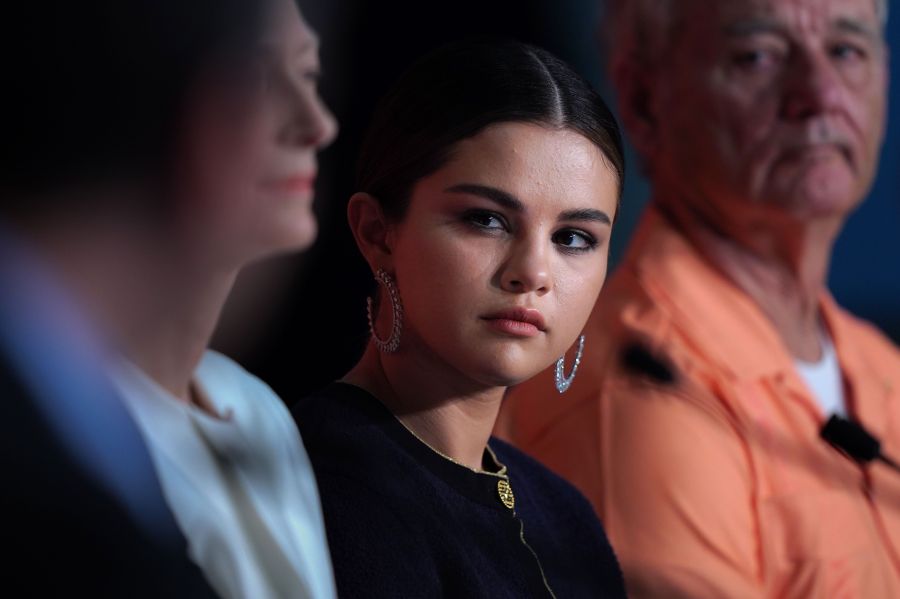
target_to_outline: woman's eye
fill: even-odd
[[[322,76],[321,71],[314,69],[303,71],[301,73],[301,78],[305,81],[314,85],[318,85],[320,81]]]
[[[567,250],[582,251],[588,251],[593,249],[597,246],[597,242],[593,237],[586,233],[575,230],[563,230],[554,234],[552,239],[554,243],[561,246]]]
[[[506,224],[500,216],[494,213],[483,211],[471,211],[466,213],[464,217],[466,221],[479,228],[491,230],[506,230]]]

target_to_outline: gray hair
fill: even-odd
[[[626,56],[644,61],[651,61],[660,54],[671,40],[671,33],[676,27],[676,3],[684,0],[606,0],[606,15],[605,24],[609,55],[614,61],[618,58]],[[882,27],[886,26],[889,16],[889,0],[873,0]]]

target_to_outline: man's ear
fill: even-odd
[[[390,224],[386,218],[378,200],[368,193],[358,192],[351,197],[347,210],[348,222],[359,249],[373,272],[381,267],[391,273],[393,269],[393,262],[391,234]]]
[[[622,57],[613,62],[610,69],[613,82],[618,92],[619,112],[630,139],[639,154],[645,161],[650,162],[658,147],[658,125],[657,102],[653,70],[634,58]]]

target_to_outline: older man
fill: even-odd
[[[550,373],[513,392],[502,424],[515,441],[577,484],[594,502],[618,551],[633,597],[900,597],[900,474],[879,463],[859,465],[820,439],[820,429],[833,412],[856,420],[882,441],[883,452],[900,460],[900,352],[875,329],[844,312],[827,293],[826,278],[832,247],[846,218],[861,202],[872,183],[884,130],[888,55],[883,33],[888,3],[871,0],[623,0],[613,3],[612,77],[619,93],[623,117],[652,182],[653,198],[624,262],[603,295],[586,330],[587,346],[572,389],[554,401]]]

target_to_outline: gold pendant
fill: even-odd
[[[502,503],[509,509],[513,509],[515,505],[515,498],[510,485],[506,480],[502,479],[498,481],[497,488],[499,497]]]

